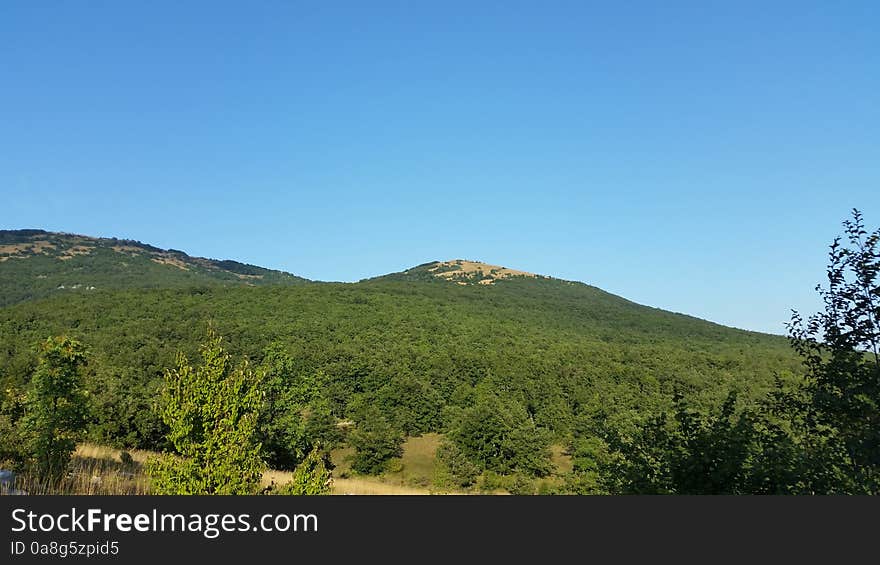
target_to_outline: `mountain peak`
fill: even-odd
[[[536,274],[481,262],[462,259],[456,259],[448,261],[437,262],[426,270],[437,277],[463,284],[475,283],[480,284],[494,284],[496,281],[513,277],[527,277],[536,278]]]
[[[463,259],[454,259],[445,261],[435,261],[416,266],[399,273],[379,278],[389,278],[409,280],[443,280],[461,285],[491,285],[501,280],[517,277],[545,278],[532,273],[478,261]]]

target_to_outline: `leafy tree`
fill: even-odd
[[[619,482],[622,477],[616,473],[606,478],[605,470],[613,467],[618,460],[619,454],[610,450],[607,444],[603,439],[593,436],[575,438],[572,442],[571,450],[572,462],[572,472],[565,477],[566,483],[565,491],[577,494],[607,494],[619,490]]]
[[[396,375],[378,390],[375,400],[385,413],[390,414],[395,427],[410,435],[419,435],[437,428],[440,421],[440,411],[443,401],[438,392],[425,383],[409,375]]]
[[[500,473],[522,473],[533,476],[546,476],[551,470],[549,447],[551,437],[546,431],[536,426],[531,416],[521,404],[491,392],[480,394],[474,406],[463,409],[448,436],[465,457],[484,470],[490,470]]]
[[[467,457],[455,443],[444,441],[438,448],[436,457],[439,464],[437,482],[442,486],[450,485],[461,488],[471,487],[477,482],[481,469]]]
[[[342,439],[328,404],[323,396],[323,391],[328,379],[322,371],[309,371],[297,366],[295,361],[280,344],[274,343],[266,349],[261,369],[264,374],[266,395],[258,426],[258,436],[263,446],[264,457],[270,466],[277,469],[294,469],[316,446],[321,445],[331,448]]]
[[[295,469],[291,481],[277,489],[277,494],[290,495],[320,495],[329,494],[331,487],[331,472],[333,466],[326,451],[316,446]]]
[[[167,454],[150,462],[149,472],[153,479],[154,490],[161,494],[251,494],[257,490],[264,468],[256,432],[259,413],[264,397],[260,374],[253,371],[245,361],[238,367],[233,366],[231,357],[221,345],[221,338],[211,330],[201,352],[203,365],[193,368],[183,354],[178,355],[177,368],[165,372],[165,386],[162,392],[162,419],[170,428],[168,438],[178,454]]]
[[[742,494],[748,470],[748,462],[751,456],[753,427],[749,412],[736,412],[737,395],[731,392],[717,414],[703,414],[690,408],[680,394],[676,396],[674,414],[671,419],[665,412],[647,422],[631,441],[617,439],[615,446],[624,457],[610,470],[622,480],[623,492],[649,494]]]
[[[355,449],[351,469],[359,473],[376,475],[386,470],[389,460],[395,457],[399,457],[403,455],[402,445],[404,437],[402,433],[394,428],[376,407],[368,406],[363,409],[356,427],[349,436],[349,442]]]
[[[845,242],[838,236],[830,247],[827,273],[828,287],[816,287],[824,303],[824,311],[813,315],[806,321],[795,311],[790,326],[791,343],[803,358],[807,369],[806,389],[810,400],[805,416],[809,428],[808,447],[822,452],[836,467],[853,492],[874,493],[880,491],[880,279],[880,229],[870,233],[866,231],[861,213],[853,209],[853,219],[845,221]]]
[[[22,468],[29,458],[26,437],[22,424],[26,409],[27,395],[12,388],[7,388],[0,397],[0,465],[11,464],[15,467]]]
[[[305,423],[301,414],[303,409],[302,392],[296,385],[296,369],[292,357],[286,353],[281,346],[274,344],[266,350],[261,369],[264,375],[264,386],[266,394],[258,422],[257,435],[263,447],[264,458],[271,467],[279,469],[293,469],[309,453],[309,447],[305,432]]]
[[[50,338],[43,343],[38,366],[33,377],[31,389],[28,397],[24,427],[30,455],[33,461],[34,470],[39,477],[56,481],[64,472],[76,447],[76,443],[87,423],[88,409],[88,395],[82,384],[81,367],[87,362],[84,347],[77,341],[64,336]]]

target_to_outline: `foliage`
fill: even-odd
[[[836,238],[830,248],[827,273],[828,288],[817,287],[824,304],[824,311],[811,316],[806,323],[796,311],[790,327],[792,344],[804,359],[807,370],[806,388],[810,401],[805,415],[810,427],[811,448],[821,449],[826,455],[834,454],[833,463],[855,492],[874,493],[880,491],[880,279],[880,229],[867,233],[861,213],[854,209],[853,219],[844,222],[847,245],[841,245],[841,238]]]
[[[258,436],[261,442],[265,459],[273,469],[294,469],[318,445],[331,449],[343,439],[323,393],[328,380],[323,371],[310,372],[297,367],[296,361],[287,353],[281,344],[273,343],[266,349],[261,369],[264,375],[265,401],[258,424]]]
[[[221,345],[221,339],[211,330],[202,349],[202,366],[193,368],[182,354],[178,356],[177,368],[166,371],[162,411],[162,419],[169,427],[169,440],[178,455],[167,454],[153,461],[149,470],[156,492],[162,494],[250,494],[256,492],[264,467],[256,434],[258,418],[264,395],[261,385],[261,377],[244,362],[238,367],[233,366],[231,357]]]
[[[682,396],[677,397],[672,419],[664,412],[639,426],[634,435],[610,434],[618,458],[606,473],[610,484],[616,476],[618,491],[642,493],[869,494],[880,492],[880,342],[880,250],[880,230],[868,234],[859,211],[853,211],[853,220],[844,222],[848,246],[836,238],[829,252],[828,288],[817,287],[826,308],[806,321],[795,311],[790,326],[790,343],[803,359],[807,373],[802,381],[786,384],[780,378],[767,396],[737,411],[735,396],[730,396],[717,413],[694,410]]]
[[[87,362],[84,347],[76,340],[64,336],[47,339],[43,344],[38,365],[32,380],[23,422],[24,434],[28,444],[28,454],[31,458],[34,470],[40,479],[55,480],[63,476],[79,438],[87,423],[88,409],[88,395],[83,386],[81,368]]]
[[[435,482],[440,486],[451,486],[459,488],[465,488],[473,486],[481,474],[481,470],[455,443],[443,442],[438,448],[436,456],[439,464],[436,473]]]
[[[322,495],[329,494],[331,489],[331,473],[333,466],[326,451],[316,446],[295,469],[291,481],[281,486],[276,489],[277,494],[288,495]]]
[[[376,475],[385,471],[390,460],[403,454],[402,446],[404,438],[403,434],[391,426],[387,420],[374,406],[364,407],[356,428],[349,435],[349,443],[355,448],[355,452],[351,467],[357,473]]]
[[[0,310],[0,387],[21,388],[27,385],[33,364],[29,344],[44,334],[68,330],[89,344],[93,352],[86,378],[98,409],[88,435],[92,441],[133,448],[165,449],[167,429],[154,407],[165,367],[174,365],[177,350],[196,355],[205,324],[212,318],[232,353],[256,360],[287,386],[314,379],[321,393],[307,402],[267,392],[267,402],[289,422],[267,420],[269,427],[261,426],[261,435],[273,464],[290,468],[309,451],[305,414],[329,415],[337,421],[355,419],[358,404],[372,403],[397,430],[411,435],[445,429],[444,410],[469,407],[477,384],[531,407],[536,425],[563,439],[582,413],[604,411],[614,420],[669,407],[673,390],[684,390],[702,407],[718,406],[732,382],[752,399],[771,386],[774,371],[790,372],[798,366],[784,339],[738,331],[634,305],[586,286],[546,280],[510,280],[485,288],[403,282],[359,283],[355,285],[320,284],[282,287],[107,292],[25,303]],[[293,363],[277,372],[268,351],[273,342]]]
[[[747,414],[736,413],[736,394],[731,393],[717,415],[704,415],[688,408],[681,396],[677,396],[673,419],[663,413],[652,419],[640,429],[636,437],[628,441],[619,439],[612,444],[623,456],[611,470],[622,480],[623,492],[646,494],[742,494],[751,450],[751,420]]]
[[[572,441],[571,451],[572,457],[572,472],[565,477],[566,486],[563,491],[575,494],[606,494],[622,491],[620,484],[624,482],[625,475],[616,472],[616,466],[620,464],[620,454],[611,450],[604,439],[588,434],[584,434],[575,437]]]
[[[0,397],[0,466],[8,465],[21,470],[29,458],[27,446],[28,442],[22,425],[27,402],[27,394],[11,388],[7,388]]]
[[[523,473],[534,476],[545,476],[550,472],[549,433],[535,425],[534,418],[518,403],[493,393],[479,394],[476,404],[462,411],[447,436],[455,446],[450,455],[463,455],[482,470],[490,470],[500,473]]]

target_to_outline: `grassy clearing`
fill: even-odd
[[[436,460],[436,453],[442,439],[442,435],[435,433],[430,433],[419,437],[408,438],[403,446],[404,451],[403,455],[399,460],[391,462],[391,471],[386,476],[386,480],[393,483],[398,482],[402,485],[408,485],[426,488],[433,483]]]
[[[379,477],[370,477],[362,476],[342,478],[337,477],[335,471],[331,486],[331,494],[338,495],[424,495],[433,494],[426,488],[410,487],[398,484],[389,484]],[[263,481],[263,486],[268,486],[273,482],[280,486],[291,480],[292,473],[288,472],[271,470],[264,474]]]
[[[434,487],[435,456],[442,439],[442,434],[430,433],[422,436],[408,438],[403,445],[403,456],[391,460],[388,465],[389,470],[377,477],[357,475],[351,471],[351,459],[355,451],[349,447],[334,450],[331,455],[333,463],[336,467],[334,471],[334,492],[345,494],[430,494],[438,491]]]
[[[131,460],[123,463],[123,450],[100,445],[86,443],[79,445],[71,460],[70,471],[57,485],[38,481],[27,475],[18,475],[14,488],[29,494],[117,494],[132,495],[151,494],[150,481],[145,472],[144,466],[148,459],[160,455],[156,452],[136,450],[124,451],[131,456]],[[333,471],[332,493],[343,495],[424,495],[433,494],[426,484],[422,487],[406,482],[430,476],[433,468],[433,454],[439,441],[439,435],[431,434],[438,437],[415,438],[407,442],[407,450],[402,460],[407,461],[412,471],[394,473],[386,477],[347,476],[351,467],[344,459],[354,452],[350,448],[334,451],[334,463],[341,465]],[[266,470],[261,485],[268,486],[273,482],[279,486],[291,481],[292,473],[278,470]]]
[[[439,488],[436,483],[436,452],[443,438],[443,434],[429,433],[419,437],[408,438],[403,445],[403,457],[389,461],[389,470],[377,477],[356,475],[351,470],[350,461],[355,452],[349,447],[334,450],[331,455],[335,466],[333,494],[465,494],[461,491],[451,491]],[[533,481],[535,490],[540,491],[546,488],[551,490],[563,483],[562,475],[572,472],[573,462],[563,445],[555,444],[551,446],[551,459],[554,469],[550,476]],[[483,494],[509,494],[504,488],[494,485],[488,488],[476,487]]]
[[[78,446],[72,458],[70,471],[60,484],[51,485],[38,482],[25,475],[17,478],[15,488],[31,494],[150,494],[150,482],[144,471],[144,464],[159,453],[137,450],[124,451],[105,446],[86,443]],[[442,434],[433,433],[406,439],[403,456],[390,462],[389,471],[377,477],[352,474],[349,461],[354,452],[352,448],[335,449],[331,454],[334,465],[331,494],[342,495],[402,495],[465,494],[461,492],[438,489],[434,483],[437,450],[442,440]],[[549,477],[541,482],[556,484],[558,475],[571,471],[571,459],[559,444],[551,447],[557,477]],[[262,485],[266,487],[273,483],[280,486],[292,480],[292,472],[268,470],[263,474]],[[123,453],[130,455],[131,459],[123,462]],[[492,491],[496,494],[507,494],[501,491]]]
[[[573,462],[571,456],[566,451],[564,446],[556,444],[551,446],[551,461],[555,469],[555,473],[559,475],[570,473],[573,468]]]

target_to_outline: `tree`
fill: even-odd
[[[859,211],[853,210],[853,219],[844,222],[846,241],[836,238],[829,249],[828,287],[816,286],[824,304],[824,311],[810,316],[806,321],[795,311],[788,329],[791,344],[803,359],[806,369],[804,381],[788,388],[779,379],[774,390],[754,406],[735,411],[735,398],[730,396],[718,415],[699,413],[689,408],[683,398],[677,397],[675,415],[671,420],[664,413],[642,426],[633,439],[620,441],[615,445],[623,459],[612,473],[623,477],[622,485],[625,492],[662,493],[874,494],[880,492],[880,301],[880,229],[868,234]]]
[[[27,394],[11,388],[7,388],[0,397],[0,467],[9,464],[17,468],[22,468],[29,459],[27,437],[22,425],[25,414],[27,399]]]
[[[203,365],[194,369],[182,354],[178,355],[177,368],[165,372],[165,386],[162,392],[162,419],[169,428],[168,439],[178,453],[167,454],[151,462],[149,469],[155,492],[162,494],[252,494],[257,490],[264,468],[260,445],[256,438],[257,423],[264,396],[260,374],[251,370],[246,361],[234,368],[230,356],[221,345],[221,338],[211,330],[201,350]]]
[[[677,394],[674,401],[674,411],[671,419],[665,412],[647,421],[630,441],[616,436],[612,442],[624,458],[613,461],[610,471],[620,481],[623,492],[647,494],[742,494],[745,490],[753,445],[753,424],[750,411],[736,412],[737,394],[730,393],[717,414],[703,414],[689,407],[682,395]]]
[[[277,489],[277,494],[288,495],[320,495],[329,494],[331,487],[331,471],[333,467],[326,452],[319,447],[315,447],[295,469],[291,481]]]
[[[330,413],[329,404],[322,395],[328,380],[322,371],[310,372],[297,368],[295,361],[280,344],[274,343],[266,349],[260,369],[264,374],[265,400],[258,423],[258,437],[263,447],[264,458],[271,467],[277,469],[295,469],[318,444],[330,449],[341,439],[335,420]]]
[[[449,485],[462,488],[470,487],[476,483],[481,471],[479,467],[475,464],[461,451],[455,443],[443,441],[438,448],[436,458],[438,464],[435,472],[437,476],[436,482],[442,486]]]
[[[823,462],[825,467],[832,463],[837,469],[836,476],[849,484],[840,486],[844,491],[870,493],[880,492],[880,279],[880,228],[871,233],[866,231],[861,213],[853,209],[853,218],[844,222],[846,241],[839,237],[831,244],[827,271],[828,287],[816,286],[823,301],[825,310],[809,317],[806,323],[796,310],[789,326],[791,344],[803,357],[807,371],[806,391],[809,397],[805,418],[809,426],[808,446],[835,460]]]
[[[24,420],[24,429],[29,442],[29,454],[32,458],[35,473],[42,479],[58,480],[66,469],[79,438],[87,423],[87,405],[88,395],[82,384],[81,368],[86,362],[84,347],[78,341],[62,336],[47,339],[42,348],[38,365],[33,377]]]
[[[352,469],[359,473],[376,475],[382,473],[387,467],[388,461],[394,457],[399,457],[403,455],[402,445],[404,437],[402,433],[394,428],[382,414],[373,405],[363,408],[356,428],[350,433],[349,442],[356,450],[352,463]]]
[[[536,426],[529,412],[518,402],[504,398],[492,392],[480,392],[474,406],[463,409],[449,434],[449,438],[463,455],[482,469],[503,473],[522,473],[532,476],[546,476],[552,469],[549,450],[550,436],[546,430]]]

